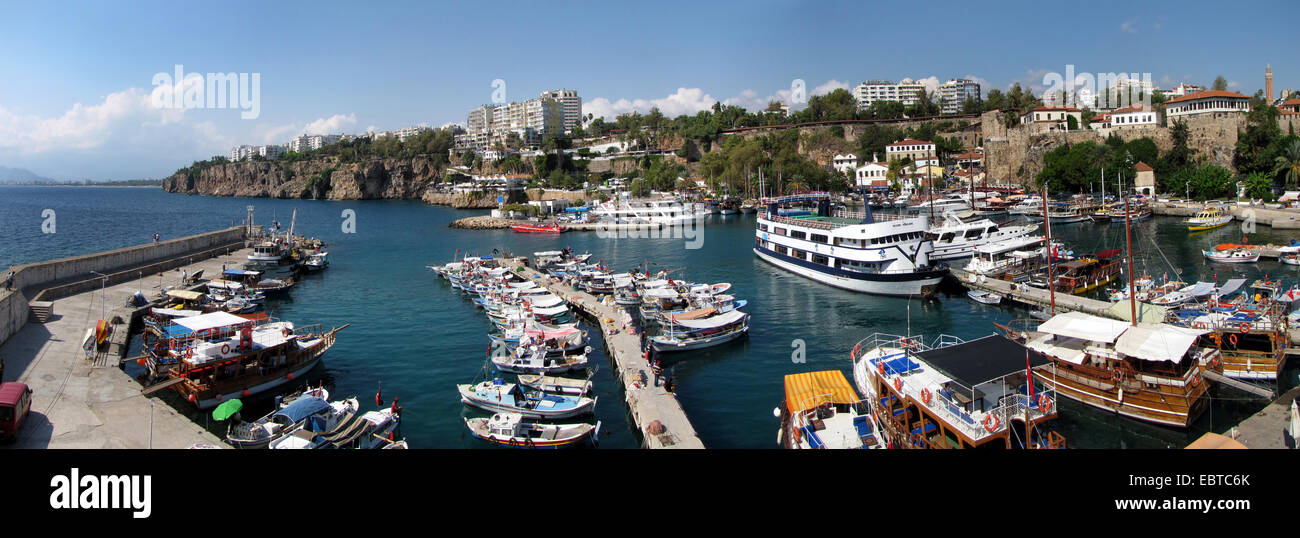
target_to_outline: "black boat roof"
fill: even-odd
[[[1028,364],[1033,367],[1045,364],[1049,361],[1041,354],[1020,345],[1001,335],[996,334],[959,344],[927,350],[914,354],[931,367],[968,388],[1012,374],[1026,370],[1026,353],[1028,353]]]

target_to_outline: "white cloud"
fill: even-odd
[[[1227,85],[1231,89],[1240,89],[1244,86],[1242,84],[1236,81],[1229,81]]]
[[[583,103],[583,114],[592,114],[596,117],[603,117],[607,120],[612,120],[618,115],[635,111],[644,115],[657,106],[662,114],[673,117],[684,114],[693,114],[710,108],[718,101],[699,88],[691,88],[679,87],[676,92],[663,98],[653,99],[618,99],[616,102],[602,96]]]
[[[357,122],[355,114],[336,114],[327,118],[323,117],[304,124],[292,123],[273,126],[260,125],[254,128],[254,134],[252,139],[262,144],[284,144],[291,138],[304,134],[343,134],[352,132]],[[375,126],[367,127],[367,132],[374,132]]]
[[[305,134],[341,134],[345,132],[345,129],[349,129],[357,123],[355,114],[341,115],[343,114],[336,114],[328,118],[320,118],[307,124],[303,130]]]
[[[937,92],[942,83],[936,76],[930,76],[930,77],[914,79],[914,81],[924,85],[927,94],[933,94]]]
[[[811,96],[822,95],[827,94],[836,89],[842,89],[849,90],[850,88],[849,83],[840,81],[835,79],[832,79],[814,88],[812,92],[808,95]]]
[[[1124,22],[1120,26],[1121,31],[1133,34],[1137,34],[1137,23],[1138,19],[1135,18]]]

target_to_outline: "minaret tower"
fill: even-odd
[[[1274,99],[1273,95],[1273,75],[1271,69],[1271,64],[1266,67],[1266,90],[1265,90],[1267,101],[1270,105],[1272,104]]]

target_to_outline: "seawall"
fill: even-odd
[[[101,252],[16,266],[12,290],[0,290],[0,345],[6,341],[26,324],[29,314],[29,301],[51,301],[77,293],[99,288],[104,280],[90,272],[94,271],[108,275],[107,284],[111,285],[139,278],[141,274],[153,274],[184,265],[187,257],[208,257],[243,247],[244,227],[238,226],[225,229],[174,239]]]

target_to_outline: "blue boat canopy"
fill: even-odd
[[[565,212],[585,212],[591,209],[588,207],[567,207]]]
[[[237,276],[256,276],[261,274],[257,271],[251,271],[239,269],[227,269],[222,272],[226,275]]]
[[[288,425],[294,424],[314,414],[330,409],[330,404],[323,399],[318,397],[302,397],[295,400],[287,406],[276,413],[272,419],[277,422]]]

